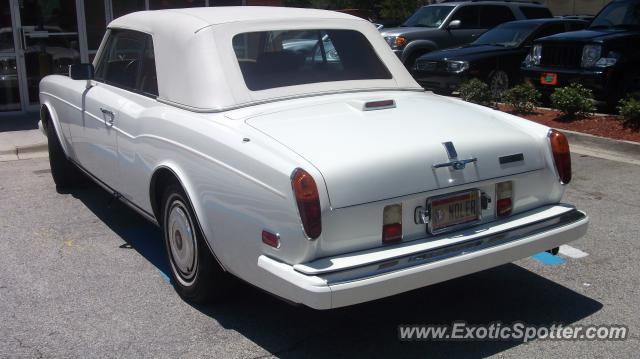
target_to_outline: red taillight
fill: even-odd
[[[400,241],[402,238],[402,205],[400,204],[386,205],[383,210],[383,219],[382,238],[382,242],[386,244]]]
[[[319,237],[322,231],[321,216],[321,212],[318,189],[312,176],[307,172],[299,168],[292,173],[292,185],[303,227],[308,238],[315,239]]]
[[[279,248],[279,236],[276,234],[263,230],[262,233],[262,242],[270,246],[275,248]]]
[[[501,182],[496,184],[496,213],[498,217],[502,217],[510,215],[512,211],[513,205],[512,199],[513,193],[513,185],[511,181],[507,181],[505,182]]]
[[[505,216],[510,214],[512,210],[512,203],[511,198],[504,198],[506,199],[501,199],[497,201],[497,215],[500,216]]]
[[[399,241],[402,239],[402,224],[400,223],[391,224],[383,225],[382,242],[385,243],[391,243]]]
[[[570,151],[569,143],[565,135],[560,132],[552,129],[549,133],[549,138],[554,160],[555,167],[562,184],[568,184],[571,180],[572,175]]]

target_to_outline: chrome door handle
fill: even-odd
[[[115,117],[114,113],[108,109],[100,108],[100,109],[104,116],[108,117],[106,120],[106,124],[110,126],[113,126],[114,121]]]

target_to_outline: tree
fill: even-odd
[[[380,0],[376,2],[378,2],[380,7],[380,17],[390,19],[406,19],[412,14],[420,7],[430,2],[426,0]]]

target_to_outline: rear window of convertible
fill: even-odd
[[[358,80],[391,79],[391,74],[379,58],[370,43],[364,35],[355,30],[286,30],[242,33],[233,37],[233,46],[245,83],[250,90],[256,91],[282,87],[324,82]]]

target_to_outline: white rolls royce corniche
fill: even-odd
[[[586,234],[588,216],[560,200],[572,174],[568,139],[555,130],[494,110],[425,92],[413,79],[370,22],[338,12],[290,8],[230,7],[148,11],[129,14],[111,22],[93,63],[70,65],[69,76],[51,75],[40,82],[41,126],[48,136],[52,175],[57,188],[69,188],[88,177],[161,228],[174,288],[186,301],[205,302],[229,295],[229,280],[232,275],[289,301],[318,309],[343,307],[400,293],[511,262],[542,251],[551,251]]]

